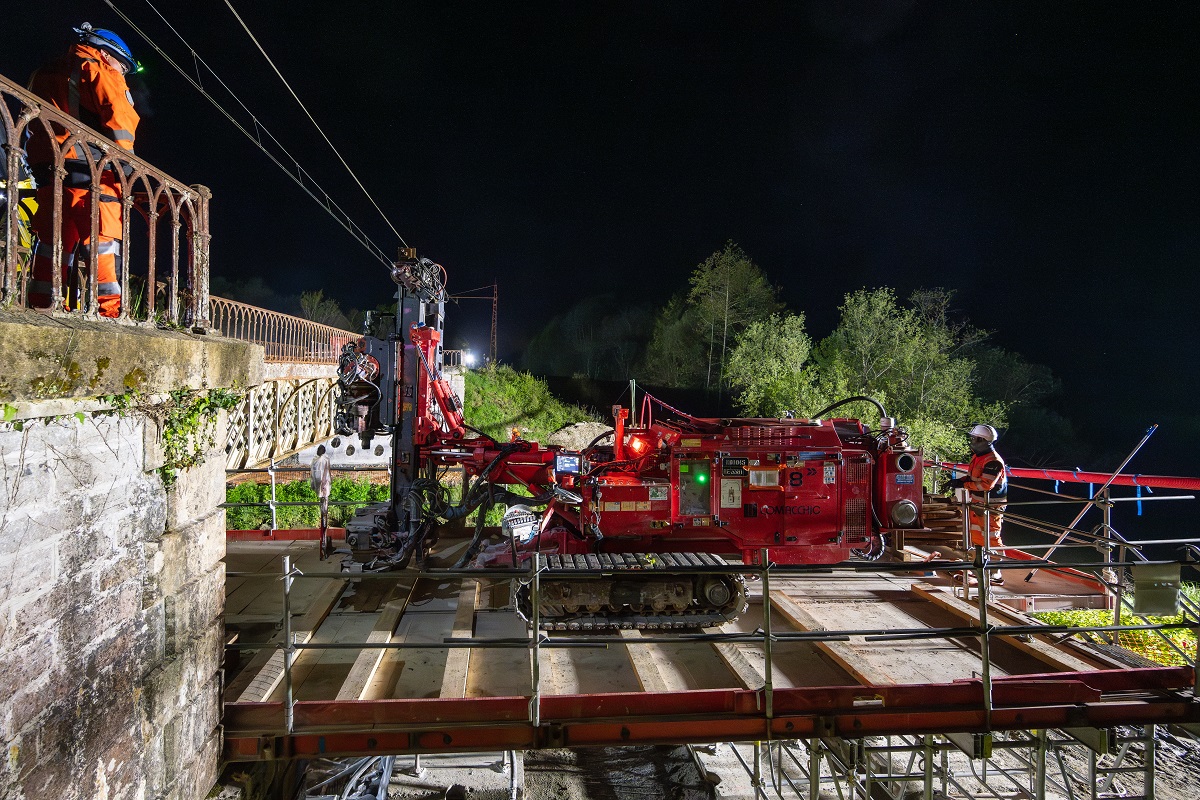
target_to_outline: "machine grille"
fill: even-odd
[[[844,511],[844,525],[847,538],[863,538],[867,535],[866,503],[864,499],[858,498],[851,498],[846,501]]]

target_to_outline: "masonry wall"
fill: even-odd
[[[10,373],[5,378],[19,390],[1,398],[12,419],[0,423],[0,737],[6,746],[0,769],[0,798],[202,798],[213,787],[220,765],[220,668],[223,648],[224,522],[223,418],[218,420],[214,446],[203,464],[181,473],[169,492],[156,470],[162,463],[159,422],[147,413],[112,414],[93,396],[45,398],[20,395],[21,378]],[[261,371],[261,350],[171,332],[168,350],[187,367],[163,371],[175,382],[206,388],[254,382]],[[147,342],[164,334],[151,330],[115,332],[110,328],[90,337],[77,329],[40,347],[71,347],[73,363],[90,363],[115,345],[146,354]],[[13,329],[0,320],[0,361],[14,344]],[[155,362],[143,363],[147,396],[168,387],[155,385]]]

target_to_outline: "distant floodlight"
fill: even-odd
[[[475,355],[469,351],[464,351],[463,356],[463,363],[469,367],[474,366],[476,359]]]

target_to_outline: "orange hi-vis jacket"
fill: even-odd
[[[968,475],[964,477],[963,486],[975,494],[980,495],[977,500],[981,502],[983,493],[991,493],[992,500],[1001,501],[1007,497],[1007,480],[1004,460],[993,449],[982,455],[974,455],[968,467]]]
[[[104,61],[99,49],[82,43],[74,45],[66,55],[49,63],[35,72],[30,82],[29,89],[61,110],[108,137],[120,148],[133,154],[136,130],[140,118],[135,109],[124,75]],[[28,148],[28,159],[40,184],[48,185],[53,177],[49,172],[54,163],[54,152],[42,126],[32,125]],[[66,154],[65,166],[68,173],[64,187],[85,187],[91,184],[91,174],[80,145],[76,144]],[[54,134],[58,144],[63,143],[69,135],[65,130]],[[97,148],[88,146],[94,159],[98,160],[103,156]]]
[[[973,456],[968,468],[968,475],[964,477],[963,486],[970,491],[975,502],[982,502],[984,492],[988,494],[993,509],[988,516],[987,534],[989,546],[995,548],[1004,546],[1000,536],[1006,504],[1008,486],[1004,460],[991,448],[986,454]],[[969,517],[969,522],[971,541],[976,545],[984,545],[984,518],[972,508]]]

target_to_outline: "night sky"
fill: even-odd
[[[778,283],[790,308],[805,312],[814,339],[833,328],[843,293],[868,286],[955,288],[960,309],[1004,346],[1053,368],[1068,387],[1064,401],[1083,423],[1107,422],[1115,450],[1129,449],[1151,421],[1165,426],[1132,469],[1196,473],[1200,412],[1196,411],[1200,234],[1200,115],[1197,111],[1199,7],[1193,3],[975,3],[861,2],[772,3],[316,3],[237,0],[234,5],[409,243],[448,268],[453,293],[500,281],[500,357],[509,361],[549,318],[585,295],[614,291],[633,302],[664,302],[706,256],[732,238]],[[321,288],[347,305],[374,307],[393,290],[385,271],[98,0],[47,4],[8,15],[24,39],[0,50],[0,72],[20,82],[69,41],[69,26],[85,19],[125,35],[146,69],[150,114],[138,132],[138,152],[171,175],[213,189],[213,273],[232,280],[257,275],[281,295]],[[387,253],[399,243],[339,165],[222,1],[163,2],[154,4]],[[188,53],[143,0],[119,0],[116,4],[176,60],[191,65]],[[487,348],[488,303],[451,310],[450,343]]]

